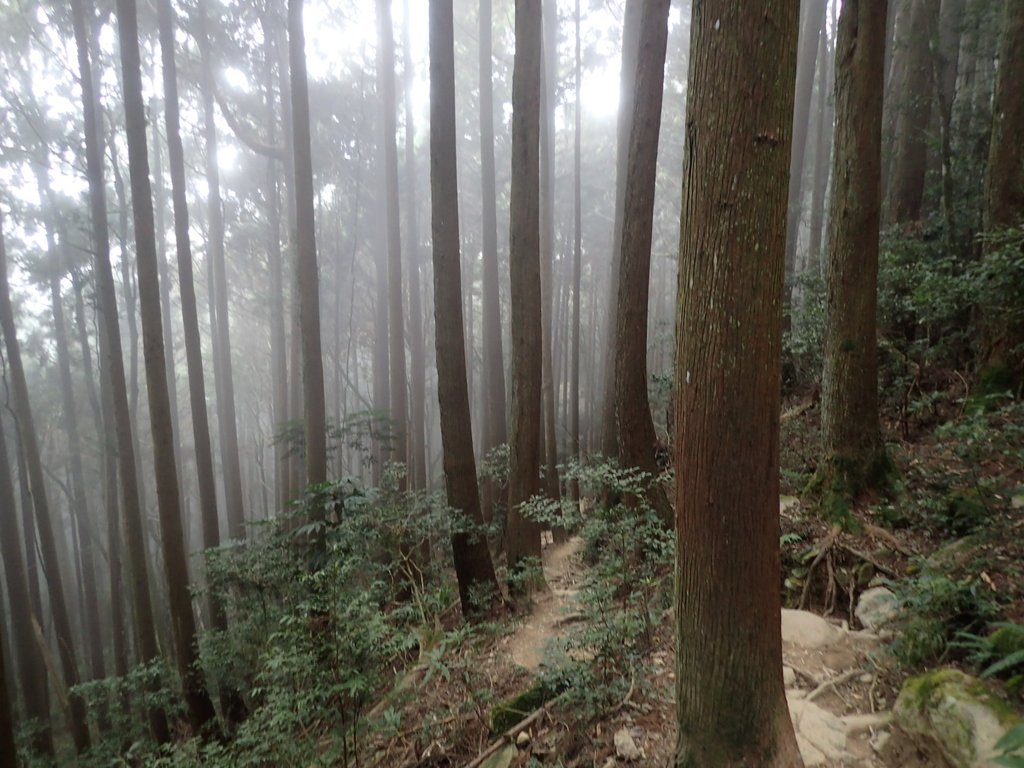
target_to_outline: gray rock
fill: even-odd
[[[940,669],[906,680],[893,709],[894,723],[913,740],[924,746],[937,750],[953,768],[997,768],[994,759],[994,746],[1006,731],[1021,720],[1010,706],[981,682],[955,669]]]
[[[614,734],[614,743],[616,754],[618,758],[627,762],[639,761],[644,757],[644,753],[638,748],[628,728],[621,728]]]
[[[781,626],[782,638],[784,642],[807,648],[820,648],[833,644],[839,640],[842,635],[841,631],[821,617],[810,612],[787,609],[782,609]]]
[[[796,733],[798,745],[806,768],[810,768],[845,762],[849,757],[846,748],[847,740],[846,729],[841,719],[811,701],[788,696],[789,709]]]
[[[878,630],[893,620],[898,612],[898,601],[894,593],[886,587],[874,587],[863,592],[859,597],[855,611],[855,615],[861,625],[870,630]]]
[[[795,687],[797,682],[797,675],[793,668],[784,665],[783,670],[784,685],[787,689]]]

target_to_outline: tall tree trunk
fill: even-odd
[[[174,52],[174,17],[170,0],[158,0],[158,18],[165,100],[165,117],[172,191],[173,215],[188,377],[202,533],[202,544],[205,549],[217,549],[221,544],[209,422],[207,409],[197,302],[194,282],[183,146],[181,138],[177,73]],[[232,722],[239,720],[243,713],[241,701],[236,692],[221,690],[221,703],[225,716]],[[211,628],[220,631],[227,630],[227,618],[222,603],[210,594],[208,601]]]
[[[420,251],[416,189],[417,183],[414,122],[412,104],[412,93],[414,82],[410,36],[410,23],[409,0],[404,0],[403,38],[406,189],[406,242],[409,279],[409,299],[410,373],[411,395],[409,446],[410,455],[409,478],[412,489],[423,489],[426,484],[425,432],[425,362],[423,316],[421,292]]]
[[[507,441],[506,398],[497,237],[497,212],[494,151],[494,115],[492,72],[492,0],[481,0],[479,11],[479,87],[482,205],[482,332],[483,372],[487,429],[483,448],[489,450]]]
[[[931,0],[912,0],[908,27],[904,37],[906,51],[896,51],[906,56],[905,79],[899,91],[902,101],[896,118],[893,168],[889,186],[888,217],[890,223],[907,224],[921,220],[928,151],[928,135],[934,91],[932,87],[933,72],[931,42],[937,28],[938,6]]]
[[[154,234],[154,217],[146,145],[146,119],[142,90],[136,0],[118,0],[116,4],[123,84],[125,117],[136,249],[136,268],[142,324],[143,350],[150,418],[160,534],[172,629],[175,661],[183,685],[190,724],[194,732],[199,733],[216,717],[198,665],[197,633],[189,588],[189,579],[182,526],[182,516],[177,472],[172,435],[160,309],[158,271]]]
[[[8,684],[4,661],[0,653],[0,768],[17,768],[18,764],[14,727],[12,685]],[[0,647],[3,647],[3,639],[2,622],[0,622]]]
[[[1003,16],[993,108],[993,116],[985,185],[984,230],[993,235],[1005,228],[1020,225],[1024,219],[1024,149],[1021,145],[1021,137],[1024,132],[1024,104],[1019,89],[1024,77],[1024,0],[1007,0]],[[986,318],[983,323],[982,358],[978,379],[990,389],[1017,388],[1024,377],[1020,348],[1024,340],[1024,323],[1018,315],[998,322],[993,318]]]
[[[675,393],[676,447],[677,565],[675,603],[678,642],[676,676],[678,737],[675,766],[790,768],[802,765],[785,698],[781,664],[778,523],[780,368],[786,210],[798,25],[798,0],[765,0],[740,4],[724,0],[704,0],[693,11],[681,228]]]
[[[3,563],[12,620],[13,648],[27,718],[35,721],[36,726],[31,746],[34,753],[54,758],[54,746],[50,718],[49,690],[45,682],[47,676],[43,658],[36,643],[32,623],[42,621],[33,608],[17,524],[15,498],[3,421],[0,417],[0,553]]]
[[[618,282],[616,344],[616,377],[615,386],[620,459],[622,466],[641,470],[652,477],[648,499],[667,528],[674,525],[673,509],[658,477],[660,473],[656,461],[658,442],[651,414],[648,393],[647,341],[650,270],[655,188],[662,102],[669,5],[668,0],[647,0],[641,20],[640,48],[633,89],[635,103],[629,140],[621,242],[616,246],[622,263]]]
[[[87,500],[77,413],[71,375],[70,355],[61,284],[64,267],[58,247],[53,216],[46,216],[46,233],[49,268],[50,293],[65,432],[67,436],[72,512],[72,518],[89,529],[80,537],[79,551],[83,576],[81,583],[84,597],[83,612],[91,679],[100,680],[106,676],[104,663],[100,608],[97,591],[91,518]],[[57,210],[50,188],[48,162],[44,160],[36,169],[41,202],[53,211]],[[108,724],[103,717],[104,731]]]
[[[224,225],[218,161],[218,139],[214,113],[212,58],[206,20],[205,0],[198,4],[197,40],[201,58],[202,76],[203,130],[206,149],[206,178],[208,186],[208,224],[207,257],[212,262],[214,281],[215,316],[216,322],[211,331],[216,338],[216,350],[214,374],[218,382],[216,388],[218,397],[217,412],[229,538],[238,541],[245,540],[245,513],[241,474],[231,350],[229,304],[224,247]]]
[[[603,375],[603,403],[601,417],[601,452],[607,457],[617,457],[619,441],[616,411],[618,400],[616,389],[617,344],[619,277],[621,270],[621,254],[619,247],[622,241],[623,218],[629,142],[631,134],[635,97],[633,90],[639,53],[640,19],[644,4],[643,0],[626,0],[622,33],[619,97],[617,124],[617,136],[615,205],[611,256],[609,266],[609,296],[606,307],[607,323],[604,334],[605,352]]]
[[[78,58],[82,94],[91,226],[102,357],[101,374],[104,378],[102,389],[109,393],[109,400],[104,403],[105,423],[113,422],[121,489],[121,511],[124,517],[125,539],[132,584],[131,591],[139,661],[149,663],[159,658],[151,600],[143,514],[117,310],[116,291],[110,259],[106,198],[100,124],[101,114],[97,73],[93,73],[86,34],[86,8],[92,14],[91,5],[81,0],[70,0]],[[108,510],[108,523],[112,606],[120,603],[120,577],[117,556],[122,543],[116,528],[118,508],[113,504]],[[155,739],[162,744],[170,740],[170,734],[164,711],[150,706],[147,710],[150,729]],[[115,661],[127,657],[117,647],[118,639],[115,633]],[[93,47],[98,50],[98,29],[93,27]],[[115,616],[115,632],[118,624]]]
[[[951,254],[954,250],[958,239],[955,205],[955,187],[953,173],[952,124],[953,102],[955,96],[959,53],[966,0],[943,0],[941,10],[939,24],[938,55],[935,59],[937,69],[934,75],[939,113],[942,173],[942,209],[944,222],[946,247]]]
[[[543,456],[544,490],[549,497],[556,500],[560,497],[556,424],[555,387],[555,372],[553,364],[554,296],[553,275],[555,227],[554,219],[555,189],[555,134],[554,117],[558,76],[558,24],[556,0],[542,0],[543,28],[541,99],[541,190],[540,194],[541,268],[542,378]]]
[[[409,426],[404,331],[403,300],[396,132],[396,97],[393,28],[391,16],[390,0],[376,0],[378,42],[377,59],[379,96],[380,100],[386,201],[386,241],[387,247],[390,409],[396,432],[391,451],[392,460],[404,463],[408,462],[407,437]],[[406,487],[409,479],[407,474],[401,486]]]
[[[582,118],[581,86],[582,72],[580,19],[580,0],[575,0],[574,18],[575,26],[574,89],[574,129],[573,172],[574,186],[573,201],[573,239],[571,342],[571,355],[568,398],[569,414],[570,452],[578,461],[582,459],[582,447],[580,437],[580,347],[582,252],[581,166]],[[574,479],[571,484],[570,495],[573,501],[580,501],[579,481]]]
[[[481,526],[483,522],[478,491],[467,381],[463,331],[456,149],[454,43],[452,0],[430,0],[429,10],[431,183],[435,324],[435,340],[443,456],[448,505],[465,516],[472,525]],[[461,604],[464,616],[478,615],[500,593],[485,537],[474,531],[464,531],[453,535],[452,543]]]
[[[302,0],[288,0],[289,57],[291,76],[292,118],[295,176],[296,248],[296,280],[300,317],[302,364],[302,383],[307,476],[309,486],[327,481],[326,436],[326,412],[320,330],[319,279],[317,262],[308,87],[305,58],[304,33],[302,22]]]
[[[512,349],[512,430],[511,434],[508,514],[506,528],[506,548],[510,573],[520,568],[525,557],[541,557],[540,525],[522,515],[521,506],[539,491],[541,435],[541,296],[540,273],[539,171],[540,105],[542,29],[540,0],[515,0],[515,48],[513,68],[512,121],[512,165],[510,212],[510,266]]]
[[[80,682],[75,649],[76,645],[66,600],[54,530],[46,492],[46,488],[37,435],[34,425],[27,382],[21,358],[9,288],[7,259],[3,235],[3,221],[0,215],[0,322],[5,340],[11,383],[13,407],[20,443],[25,456],[42,560],[47,579],[48,591],[65,687],[69,690]],[[69,726],[77,753],[85,752],[91,744],[84,699],[68,690]]]
[[[787,229],[785,300],[788,306],[792,296],[793,284],[797,271],[797,249],[803,206],[803,179],[807,153],[807,139],[810,121],[810,107],[820,38],[825,34],[825,19],[828,0],[807,0],[804,4],[803,22],[800,30],[792,128],[792,146],[789,170]]]
[[[825,458],[823,479],[827,490],[848,498],[883,481],[887,465],[880,433],[878,405],[876,319],[880,208],[882,93],[885,40],[884,16],[880,15],[877,2],[847,0],[841,11],[836,59],[836,130],[825,306],[824,358],[822,381],[822,438]]]
[[[810,237],[807,264],[807,270],[813,274],[821,274],[821,255],[822,234],[824,227],[826,195],[830,176],[834,113],[833,100],[830,95],[833,83],[834,56],[829,50],[827,33],[820,36],[818,66],[818,91],[816,107],[817,118],[815,147],[814,174],[811,208]]]

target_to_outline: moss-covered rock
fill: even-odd
[[[564,686],[556,686],[544,680],[538,680],[527,690],[496,705],[491,711],[490,719],[491,731],[495,734],[501,734],[511,728],[548,702],[564,690]]]
[[[936,749],[955,768],[997,768],[993,759],[994,745],[1008,729],[1020,722],[1020,718],[1009,704],[988,685],[958,670],[945,668],[910,678],[905,682],[893,710],[894,722],[903,731],[926,748]]]

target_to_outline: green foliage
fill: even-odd
[[[991,625],[989,635],[980,635],[966,632],[962,633],[956,645],[968,651],[968,660],[982,670],[982,677],[997,677],[1005,680],[1007,690],[1013,693],[1024,694],[1024,625],[1010,622],[998,622]]]
[[[995,745],[995,749],[999,754],[993,759],[996,764],[1010,768],[1024,768],[1024,723],[1020,723],[1007,731]]]
[[[456,600],[448,575],[451,564],[447,543],[454,530],[468,530],[465,519],[452,513],[439,498],[400,489],[400,470],[388,468],[379,488],[363,489],[349,478],[310,489],[292,511],[291,519],[271,524],[244,546],[228,546],[206,553],[208,590],[225,608],[230,628],[225,632],[207,631],[201,638],[201,663],[213,688],[226,687],[242,692],[251,713],[228,743],[185,742],[170,750],[158,748],[130,714],[114,728],[118,735],[95,748],[97,764],[110,765],[125,757],[122,741],[134,742],[132,762],[166,768],[191,766],[354,765],[354,756],[369,727],[365,710],[384,693],[395,672],[410,663],[417,653],[425,658],[446,640],[440,617]],[[181,699],[162,670],[138,670],[116,690],[110,680],[81,687],[89,702],[115,701],[127,691],[135,702],[150,694],[178,720],[181,713],[168,708]]]
[[[891,649],[899,662],[909,668],[944,660],[951,650],[957,647],[954,639],[966,632],[975,632],[998,614],[998,607],[995,598],[987,585],[978,578],[952,576],[926,563],[916,577],[889,585],[896,595],[900,605],[894,625],[898,631]]]
[[[784,383],[788,388],[816,381],[820,376],[823,362],[824,320],[824,283],[820,273],[806,272],[796,278],[793,303],[789,310],[789,323],[783,338],[783,367]]]

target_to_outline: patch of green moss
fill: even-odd
[[[825,461],[805,488],[805,494],[819,500],[819,509],[824,519],[848,532],[858,532],[861,524],[852,515],[851,504],[862,492],[872,490],[891,495],[898,491],[899,481],[897,469],[885,450],[874,451],[865,461],[841,454],[834,454]]]
[[[954,489],[946,499],[945,510],[945,525],[949,531],[955,535],[962,535],[972,532],[985,523],[989,516],[989,511],[981,494],[977,488]]]
[[[561,693],[565,686],[551,683],[545,680],[537,680],[529,689],[498,704],[491,710],[490,719],[491,732],[497,735],[505,732]]]

